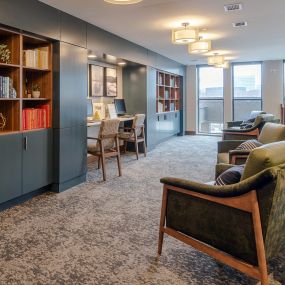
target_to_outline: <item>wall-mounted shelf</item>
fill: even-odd
[[[181,80],[179,75],[168,73],[161,71],[157,71],[157,81],[156,86],[157,90],[156,95],[156,112],[158,113],[162,113],[175,111],[179,111],[180,109],[180,90]]]
[[[0,29],[0,44],[5,44],[10,52],[10,60],[8,63],[0,62],[0,111],[6,119],[6,125],[4,129],[0,131],[0,135],[25,131],[26,127],[24,110],[28,109],[33,113],[31,118],[29,113],[28,119],[36,122],[41,121],[41,123],[33,123],[32,126],[43,126],[47,128],[51,127],[52,117],[52,44],[48,41],[42,39],[8,30]],[[40,89],[40,98],[29,98],[33,88],[36,86]]]

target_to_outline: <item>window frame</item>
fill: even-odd
[[[223,90],[223,96],[221,97],[220,97],[200,98],[200,71],[199,73],[200,68],[212,67],[215,68],[213,66],[205,64],[201,64],[196,66],[197,82],[197,89],[196,87],[197,92],[196,96],[197,100],[196,106],[197,110],[197,127],[196,125],[197,132],[198,134],[207,135],[222,135],[222,133],[218,133],[202,132],[200,130],[200,101],[222,101],[223,123],[222,121],[223,125],[225,122],[224,101],[224,78],[224,69],[221,68],[223,73],[223,86],[222,84]]]
[[[260,101],[261,105],[261,111],[263,108],[263,66],[263,62],[261,61],[254,61],[250,62],[236,62],[231,64],[231,69],[232,76],[231,77],[232,85],[232,120],[235,121],[235,101],[248,101],[246,100],[255,101]],[[252,97],[235,98],[235,94],[234,91],[235,87],[234,82],[234,68],[235,66],[250,65],[256,65],[258,64],[260,65],[261,79],[261,94],[260,98]]]

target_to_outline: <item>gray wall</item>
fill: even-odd
[[[279,120],[281,115],[280,110],[280,105],[283,101],[283,86],[284,82],[283,67],[283,60],[273,60],[271,61],[264,61],[262,65],[262,82],[263,108],[266,112],[274,114]],[[186,131],[192,132],[197,130],[197,83],[196,66],[188,66],[187,69],[186,79],[187,83],[186,96]],[[224,122],[231,121],[233,117],[232,102],[232,70],[230,68],[224,70]]]

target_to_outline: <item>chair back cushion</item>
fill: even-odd
[[[266,113],[267,114],[261,114],[256,117],[254,122],[253,125],[253,126],[257,126],[264,122],[268,122],[273,121],[275,117],[274,116],[274,115]]]
[[[101,138],[105,136],[110,136],[118,134],[119,124],[120,124],[120,120],[116,119],[110,119],[106,120],[102,120],[100,128],[98,137]],[[115,140],[112,138],[108,139],[107,137],[107,139],[103,139],[104,150],[105,149],[109,149],[114,147]],[[97,149],[99,149],[99,144],[97,141]]]
[[[266,144],[274,142],[281,141],[285,140],[285,125],[273,123],[269,123],[269,122],[265,124],[259,136],[258,141],[263,144]]]
[[[250,115],[249,120],[255,119],[257,116],[261,114],[265,114],[267,112],[261,111],[252,111]]]
[[[145,114],[136,114],[133,122],[133,127],[136,131],[137,136],[140,136],[142,131],[141,126],[145,125],[144,124],[145,118]]]
[[[285,163],[285,141],[280,141],[282,142],[277,142],[264,145],[253,150],[251,152],[246,162],[245,168],[242,176],[241,180],[244,180],[266,169],[271,167],[280,165]]]

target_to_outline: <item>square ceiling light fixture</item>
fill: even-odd
[[[191,43],[197,41],[198,37],[198,33],[197,29],[191,28],[189,23],[183,23],[181,28],[177,28],[172,30],[172,43],[175,44],[186,44]]]
[[[208,65],[215,65],[215,66],[224,64],[225,63],[225,59],[223,55],[214,54],[213,56],[208,57]]]
[[[194,42],[189,44],[188,47],[188,52],[191,54],[198,54],[208,52],[211,50],[211,40],[204,40],[200,38],[199,41]]]
[[[103,0],[106,2],[113,4],[125,5],[130,4],[134,4],[144,1],[142,0]]]

